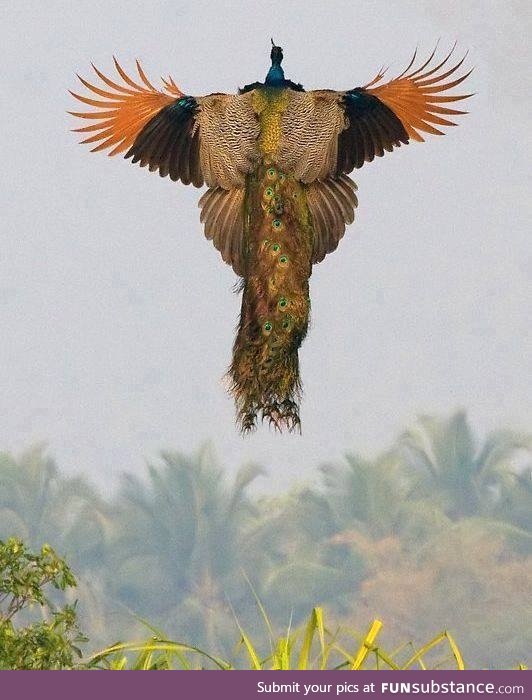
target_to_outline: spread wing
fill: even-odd
[[[447,91],[462,83],[470,74],[471,70],[461,76],[448,80],[463,64],[465,57],[448,69],[447,64],[455,47],[438,65],[432,66],[436,48],[420,67],[413,69],[416,53],[403,73],[388,83],[379,84],[383,76],[383,70],[367,85],[340,93],[342,106],[348,125],[339,135],[338,148],[337,173],[348,173],[388,151],[412,140],[424,141],[422,132],[437,135],[445,133],[438,128],[457,125],[446,117],[467,113],[445,105],[465,99],[472,95],[447,95]]]
[[[420,67],[413,69],[416,53],[405,71],[399,76],[386,84],[379,84],[383,76],[382,70],[369,84],[346,91],[319,90],[304,92],[288,91],[289,99],[282,117],[282,138],[278,153],[279,164],[303,183],[307,183],[346,174],[379,156],[412,140],[423,141],[422,133],[443,134],[439,127],[456,125],[446,117],[466,113],[446,106],[450,103],[465,99],[471,95],[447,95],[447,91],[463,82],[471,71],[457,78],[449,79],[462,65],[465,57],[450,68],[445,68],[455,47],[438,65],[432,66],[436,49]]]
[[[125,152],[124,156],[164,176],[200,187],[205,182],[211,187],[230,189],[244,184],[246,174],[252,170],[255,161],[259,126],[249,95],[225,95],[219,94],[202,97],[188,96],[181,92],[171,77],[163,82],[163,90],[156,89],[147,78],[139,62],[136,63],[140,84],[130,78],[115,59],[115,66],[121,82],[114,82],[93,66],[104,87],[97,87],[78,75],[83,85],[98,98],[71,93],[78,100],[96,109],[89,112],[71,112],[74,116],[89,121],[88,125],[73,130],[88,135],[81,143],[95,144],[91,151],[109,150],[109,156]]]

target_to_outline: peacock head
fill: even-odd
[[[276,86],[283,86],[285,78],[281,63],[283,59],[283,52],[281,46],[276,46],[272,37],[271,41],[272,47],[270,55],[272,63],[265,80],[265,85]]]
[[[271,51],[270,56],[272,62],[272,66],[275,65],[280,66],[283,59],[283,52],[282,47],[276,46],[272,37],[271,40],[272,47]]]

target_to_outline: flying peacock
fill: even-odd
[[[424,141],[421,132],[443,134],[439,128],[454,125],[449,117],[466,113],[448,106],[471,95],[447,95],[447,91],[463,82],[471,71],[456,77],[465,57],[450,67],[448,63],[454,49],[439,63],[434,60],[436,48],[423,64],[415,68],[416,53],[401,76],[382,84],[383,70],[368,84],[344,91],[306,89],[283,76],[283,50],[272,41],[271,65],[264,81],[247,85],[234,94],[215,93],[199,98],[182,93],[170,76],[161,91],[152,85],[137,60],[138,79],[133,80],[114,59],[119,78],[112,80],[92,65],[103,85],[99,87],[78,76],[83,85],[98,97],[70,94],[96,110],[70,113],[89,122],[75,131],[90,134],[81,143],[94,144],[92,151],[108,150],[110,156],[125,152],[124,157],[183,184],[209,187],[198,202],[205,233],[241,280],[242,304],[229,375],[237,410],[237,420],[243,432],[253,430],[259,417],[278,428],[300,429],[299,402],[302,393],[297,352],[308,330],[310,308],[309,283],[312,267],[337,247],[347,225],[353,223],[357,187],[347,174],[411,140]]]

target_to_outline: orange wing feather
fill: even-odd
[[[80,82],[93,93],[104,99],[100,100],[70,92],[78,101],[98,109],[90,112],[68,112],[74,116],[93,121],[87,126],[72,130],[81,133],[96,132],[80,142],[89,144],[96,143],[97,145],[91,149],[93,152],[112,148],[108,155],[112,156],[127,150],[134,142],[136,137],[149,120],[163,108],[183,95],[170,76],[168,80],[162,79],[166,92],[159,91],[148,80],[138,60],[136,66],[142,85],[138,84],[127,75],[114,57],[115,67],[124,84],[118,84],[107,77],[91,64],[98,77],[111,91],[93,85],[78,75]]]
[[[379,99],[396,114],[402,123],[409,137],[417,141],[424,141],[419,131],[439,135],[444,133],[435,126],[455,126],[455,123],[438,115],[452,115],[465,114],[466,112],[442,106],[443,104],[466,99],[472,95],[444,95],[443,93],[461,83],[469,76],[473,69],[460,77],[447,82],[443,82],[463,64],[467,54],[451,68],[443,72],[441,71],[453,53],[455,45],[446,57],[437,65],[424,72],[429,66],[436,52],[436,47],[425,63],[408,74],[416,59],[417,51],[403,73],[391,81],[382,85],[376,85],[382,78],[385,71],[380,71],[374,79],[363,88]]]

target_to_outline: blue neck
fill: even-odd
[[[265,85],[275,86],[278,85],[283,85],[285,80],[284,72],[280,64],[276,63],[272,63],[265,80]]]

